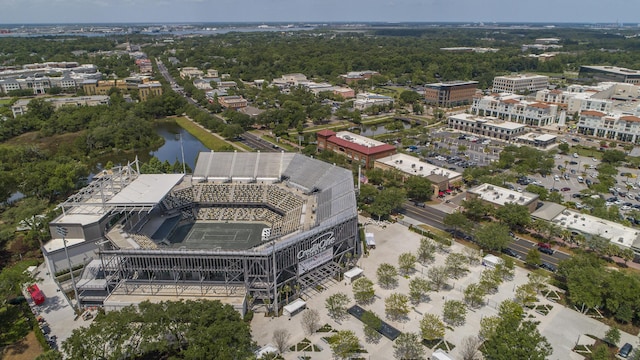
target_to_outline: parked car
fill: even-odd
[[[631,353],[633,349],[632,345],[628,343],[625,343],[620,349],[617,355],[623,358],[628,358],[628,357]]]
[[[423,202],[414,202],[414,204],[416,207],[420,207],[425,208],[426,206],[427,205]]]
[[[509,248],[504,248],[503,250],[502,248],[502,253],[503,253],[509,256],[513,257],[517,259],[521,259],[521,256],[511,249]]]
[[[552,249],[550,244],[541,242],[542,243],[538,243],[538,249],[539,251],[548,255],[553,255],[555,251]]]
[[[568,187],[565,187],[561,188],[561,191],[566,192],[566,191],[570,191],[571,189]]]
[[[540,268],[547,270],[551,272],[556,272],[556,268],[552,265],[548,263],[542,263],[541,265],[540,263]]]

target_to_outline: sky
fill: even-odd
[[[621,23],[634,25],[640,22],[640,1],[634,0],[0,0],[0,25],[27,23],[122,23],[243,22],[413,22],[478,22]]]

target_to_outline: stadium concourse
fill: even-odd
[[[86,187],[60,205],[63,213],[49,224],[53,239],[43,246],[47,267],[60,281],[60,286],[67,292],[76,287],[80,306],[102,306],[107,310],[141,302],[201,298],[218,299],[233,306],[243,314],[248,308],[280,310],[284,301],[342,271],[344,265],[360,253],[357,231],[357,210],[351,171],[298,154],[288,153],[226,153],[204,152],[199,154],[193,174],[139,174],[137,161],[101,173]],[[74,283],[69,276],[69,263],[74,269]]]

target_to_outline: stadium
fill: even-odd
[[[74,290],[81,306],[102,306],[113,309],[147,300],[154,301],[196,298],[212,298],[228,303],[242,312],[265,304],[277,313],[282,304],[342,272],[347,264],[360,254],[357,226],[357,208],[351,171],[300,154],[288,153],[226,153],[204,152],[199,154],[193,174],[140,174],[136,162],[101,173],[87,186],[59,206],[63,213],[49,224],[52,240],[43,246],[47,266],[66,292]]]

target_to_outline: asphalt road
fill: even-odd
[[[240,142],[254,149],[266,152],[276,152],[281,150],[280,148],[274,147],[274,145],[266,141],[251,133],[246,132],[242,134],[242,139]]]
[[[447,214],[434,208],[427,206],[423,208],[415,206],[411,201],[406,201],[403,207],[402,213],[407,216],[417,220],[441,230],[445,230],[446,227],[443,223],[443,219]],[[511,249],[519,255],[522,260],[524,260],[529,250],[537,247],[537,243],[516,236],[509,247]],[[540,252],[542,262],[547,263],[556,267],[557,267],[560,261],[570,258],[570,255],[556,250],[553,255],[550,255]]]

